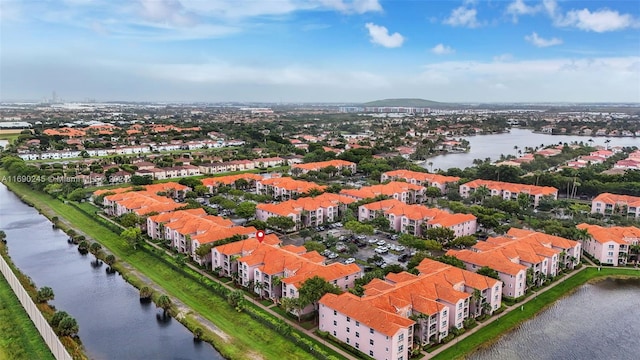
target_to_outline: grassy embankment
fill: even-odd
[[[74,228],[81,230],[91,237],[98,240],[121,260],[126,262],[160,286],[171,296],[179,299],[198,313],[218,326],[230,339],[214,336],[209,339],[224,357],[236,359],[246,359],[261,356],[267,359],[309,359],[313,358],[310,354],[244,313],[239,313],[233,309],[221,298],[193,278],[178,274],[161,260],[145,251],[135,251],[120,237],[95,219],[67,204],[35,191],[20,183],[7,183],[6,185],[26,201],[42,211],[48,208],[55,212],[49,215],[67,219]],[[123,276],[135,286],[140,287],[142,282],[133,275],[125,272]],[[195,326],[195,320],[191,318],[186,321],[190,326]],[[1,176],[5,170],[0,170]]]
[[[516,327],[523,322],[533,317],[538,313],[546,308],[562,297],[570,293],[578,287],[590,281],[601,279],[608,277],[640,278],[640,271],[633,269],[602,267],[600,272],[597,268],[589,267],[579,272],[568,278],[561,283],[532,299],[525,304],[522,311],[514,310],[495,321],[451,347],[435,356],[434,359],[441,359],[445,360],[457,359],[461,359],[479,349],[490,345],[499,339],[502,335]]]
[[[0,360],[6,360],[54,359],[54,358],[38,331],[4,277],[0,275]]]

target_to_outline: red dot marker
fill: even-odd
[[[257,230],[256,236],[257,240],[261,243],[263,242],[265,235],[264,231],[260,230],[258,232]]]

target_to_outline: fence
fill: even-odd
[[[0,255],[0,271],[4,276],[37,329],[57,360],[72,360],[72,358],[42,314],[38,309],[5,260]]]

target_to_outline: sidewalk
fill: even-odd
[[[449,348],[455,345],[462,340],[482,329],[486,326],[496,321],[498,321],[504,316],[514,310],[526,305],[530,301],[536,299],[538,295],[543,293],[554,287],[582,271],[591,266],[583,266],[578,270],[571,273],[570,276],[566,276],[553,284],[539,291],[537,291],[522,302],[509,306],[499,315],[490,319],[470,330],[441,347],[430,353],[425,351],[421,352],[426,356],[422,359],[430,359]]]

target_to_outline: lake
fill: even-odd
[[[510,132],[506,133],[489,135],[480,135],[463,138],[469,141],[470,145],[470,152],[466,153],[456,153],[440,155],[427,159],[427,163],[423,165],[425,168],[434,170],[441,169],[445,170],[451,168],[457,167],[462,169],[468,167],[473,166],[473,160],[478,158],[482,159],[489,158],[495,160],[499,159],[501,154],[510,155],[516,155],[517,151],[513,148],[518,145],[518,149],[524,151],[524,147],[535,147],[543,144],[546,146],[561,143],[570,143],[575,141],[587,143],[590,139],[594,139],[593,146],[600,145],[604,146],[607,139],[611,140],[608,146],[636,146],[640,147],[640,138],[626,137],[594,137],[544,134],[540,133],[535,133],[528,129],[512,128]],[[432,166],[427,165],[428,162],[433,162]]]
[[[639,358],[640,346],[638,339],[640,332],[640,280],[607,279],[602,281],[581,286],[573,294],[561,299],[532,319],[525,322],[512,331],[506,334],[493,345],[470,356],[474,360],[498,360],[533,359],[540,360],[577,359],[581,360],[598,359],[634,360]]]
[[[193,342],[193,336],[184,326],[174,319],[164,318],[154,304],[140,304],[138,290],[116,274],[106,275],[106,265],[95,267],[93,255],[80,255],[76,246],[67,243],[68,236],[60,230],[52,229],[52,223],[33,208],[25,204],[4,186],[0,183],[0,228],[6,232],[10,256],[21,271],[32,278],[38,287],[48,286],[53,289],[56,299],[50,302],[59,310],[64,310],[76,319],[79,325],[79,335],[90,358],[100,360],[105,359],[165,359],[169,360],[224,359],[209,343]]]

